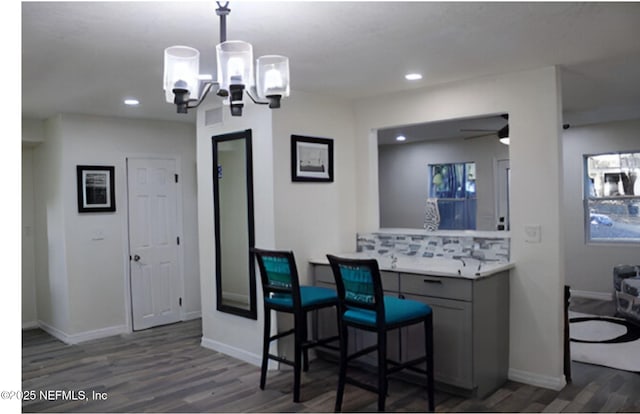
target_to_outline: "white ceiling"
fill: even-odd
[[[281,54],[290,56],[292,92],[301,91],[354,99],[484,76],[557,65],[562,69],[562,88],[565,122],[586,123],[638,116],[640,112],[640,3],[480,2],[231,2],[227,23],[227,38],[246,40],[254,45],[254,55]],[[214,46],[219,40],[219,20],[215,14],[216,2],[22,2],[22,117],[42,119],[62,112],[194,122],[194,114],[177,115],[173,105],[164,102],[162,83],[163,48],[177,44],[189,45],[201,50],[201,72],[215,74]],[[130,96],[138,98],[142,104],[137,108],[125,107],[121,100]],[[423,73],[423,81],[407,82],[403,74],[414,71]]]

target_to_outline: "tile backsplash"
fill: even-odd
[[[467,257],[474,257],[482,260],[503,263],[509,262],[510,256],[510,237],[491,237],[468,235],[451,235],[374,232],[372,233],[358,233],[357,238],[357,252],[368,253],[373,257],[387,257],[393,254],[399,257],[413,257],[417,259],[434,258],[444,258],[455,259]]]

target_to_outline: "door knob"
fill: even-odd
[[[137,262],[142,258],[139,255],[135,254],[133,260]]]

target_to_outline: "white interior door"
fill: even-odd
[[[147,159],[129,158],[128,163],[128,173],[129,231],[131,294],[133,329],[138,330],[179,321],[180,317],[179,268],[178,263],[177,204],[176,159]]]

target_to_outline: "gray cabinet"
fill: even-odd
[[[473,389],[473,365],[471,348],[472,342],[472,327],[471,304],[468,302],[431,297],[427,298],[409,294],[404,294],[405,298],[425,302],[431,306],[434,316],[434,374],[436,381],[453,386],[469,390]],[[424,330],[422,326],[416,325],[402,330],[403,356],[408,360],[416,358],[424,354]]]
[[[385,271],[382,275],[384,288],[387,294],[424,302],[432,307],[434,314],[434,363],[435,379],[439,388],[462,395],[484,397],[502,385],[507,379],[509,352],[509,272],[505,271],[478,279],[467,279]],[[424,354],[424,334],[421,325],[390,333],[388,342],[393,352],[389,357],[408,360]],[[330,266],[315,264],[314,269],[315,280],[318,285],[331,286],[335,283]],[[350,333],[350,344],[358,349],[374,340],[373,336],[363,332]],[[328,321],[317,320],[319,328],[323,333],[328,333],[327,329],[335,328],[336,321],[334,312]]]

